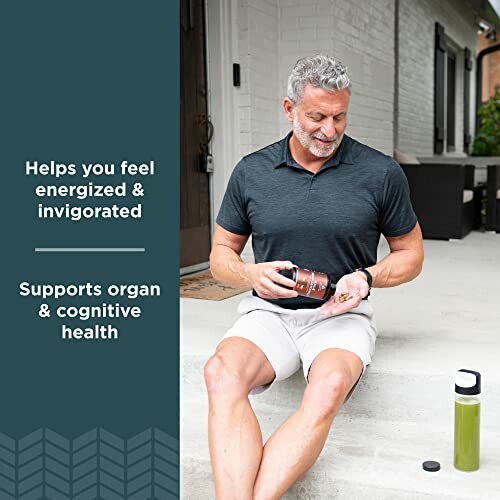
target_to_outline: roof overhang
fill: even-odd
[[[481,21],[486,24],[490,26],[490,28],[496,29],[498,32],[500,29],[500,20],[499,16],[493,7],[489,0],[464,0],[467,5],[468,5],[475,15],[475,20],[478,25]]]

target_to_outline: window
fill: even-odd
[[[459,152],[463,145],[463,151],[467,153],[470,142],[469,127],[469,101],[471,69],[470,52],[467,48],[462,48],[445,35],[444,27],[436,23],[435,39],[434,118],[434,154],[452,153]],[[458,114],[462,104],[461,95],[463,90],[463,114]]]

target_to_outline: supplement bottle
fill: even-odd
[[[280,274],[289,279],[295,281],[295,287],[293,288],[299,295],[321,300],[327,300],[335,293],[336,287],[328,275],[322,272],[312,271],[298,267],[294,267],[293,269],[287,270],[287,269],[279,271]]]

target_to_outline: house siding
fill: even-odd
[[[375,0],[369,3],[362,0],[355,0],[351,2],[323,0],[259,0],[251,2],[239,1],[240,19],[240,60],[242,67],[242,85],[239,102],[241,134],[240,150],[242,155],[273,142],[286,134],[291,127],[281,110],[282,99],[286,96],[286,84],[289,73],[298,58],[322,52],[335,56],[347,65],[352,79],[353,88],[347,132],[357,139],[392,155],[393,141],[394,32],[386,26],[393,26],[394,12],[394,2],[390,0]]]
[[[411,0],[400,0],[399,9],[399,58],[398,139],[397,150],[417,156],[433,156],[434,126],[434,49],[435,23],[438,22],[444,27],[447,38],[458,48],[456,64],[457,83],[456,88],[456,105],[455,151],[459,154],[463,152],[463,48],[468,47],[474,55],[477,44],[477,28],[474,24],[474,16],[459,2],[422,0],[418,2]],[[474,59],[470,85],[470,117],[469,132],[473,133],[474,128],[475,64]]]

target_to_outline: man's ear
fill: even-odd
[[[294,105],[292,101],[287,97],[285,97],[283,101],[283,107],[287,118],[291,123],[293,120],[293,115]]]

